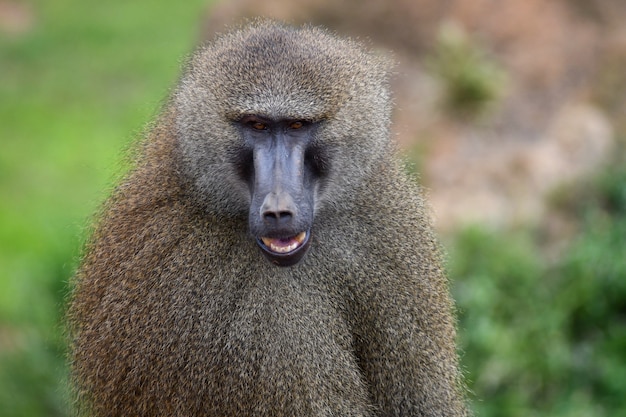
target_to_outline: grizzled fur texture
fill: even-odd
[[[317,28],[296,29],[269,22],[257,22],[198,50],[191,59],[174,94],[142,145],[136,164],[106,204],[77,274],[69,312],[72,372],[80,413],[99,416],[466,416],[455,348],[455,320],[439,251],[419,189],[396,159],[389,137],[390,102],[385,61],[351,41],[341,40]],[[320,121],[315,141],[329,173],[317,193],[310,251],[293,267],[275,267],[263,257],[248,230],[249,189],[239,180],[230,160],[239,145],[240,133],[233,122],[244,113]]]

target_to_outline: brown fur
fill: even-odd
[[[466,416],[457,363],[453,310],[437,244],[417,185],[405,175],[389,143],[389,96],[386,82],[387,64],[356,45],[312,28],[296,30],[263,21],[221,39],[194,55],[171,101],[149,135],[135,167],[108,202],[78,272],[69,315],[72,334],[72,369],[81,410],[97,416]],[[227,120],[237,114],[252,111],[275,116],[306,116],[324,121],[317,140],[329,149],[330,178],[319,196],[310,251],[295,267],[277,268],[264,258],[246,229],[249,198],[227,162],[230,150],[237,145],[238,134]]]

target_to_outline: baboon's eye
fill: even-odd
[[[290,129],[292,129],[296,130],[302,128],[304,124],[300,121],[295,121],[289,125]]]
[[[265,130],[267,129],[267,125],[264,123],[257,121],[251,121],[250,124],[251,127],[256,130]]]

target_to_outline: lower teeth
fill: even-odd
[[[273,244],[270,244],[270,249],[276,252],[282,253],[286,253],[292,251],[296,249],[297,245],[295,242],[294,244],[287,246],[280,246],[280,247]]]
[[[271,251],[279,253],[287,253],[292,251],[299,247],[303,242],[306,236],[306,232],[302,232],[297,235],[291,238],[285,239],[274,239],[265,237],[261,238],[262,241]],[[284,245],[277,245],[278,242],[283,243],[287,243],[292,241],[296,241],[292,243]]]

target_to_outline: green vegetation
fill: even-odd
[[[175,80],[184,55],[190,50],[197,36],[197,24],[207,4],[204,0],[185,2],[37,0],[34,4],[35,24],[31,32],[17,36],[0,35],[0,222],[0,414],[7,417],[62,416],[69,415],[62,317],[68,282],[77,261],[90,218],[122,169],[120,152],[142,131]],[[561,193],[556,201],[560,213],[578,223],[579,231],[556,260],[544,254],[541,230],[526,229],[508,233],[471,229],[460,233],[450,244],[450,268],[460,312],[461,346],[478,416],[626,416],[626,168],[623,162],[591,182]],[[491,101],[490,70],[484,75],[484,63],[470,58],[469,74],[480,73],[467,94],[452,73],[450,80],[459,85],[458,101],[480,103]],[[441,52],[442,65],[454,68],[454,52]]]
[[[102,200],[120,168],[120,152],[143,128],[175,80],[183,57],[190,51],[198,34],[198,24],[208,3],[203,0],[183,2],[151,1],[129,2],[118,0],[104,2],[94,1],[41,0],[33,3],[34,25],[31,31],[18,35],[0,34],[0,169],[0,390],[0,415],[5,416],[62,416],[68,414],[64,344],[61,320],[68,281],[77,262],[88,219]]]
[[[450,267],[460,314],[461,347],[471,386],[476,398],[475,408],[479,416],[557,416],[564,417],[587,416],[626,416],[626,164],[618,164],[587,184],[582,184],[563,193],[557,207],[559,214],[578,221],[580,230],[557,260],[550,260],[541,249],[541,231],[526,230],[503,234],[476,229],[467,230],[457,236],[452,246]]]
[[[441,26],[434,51],[428,63],[432,73],[440,80],[443,90],[443,110],[456,117],[463,118],[473,118],[482,115],[498,97],[502,89],[505,78],[504,70],[499,67],[478,44],[474,41],[458,26],[453,23],[448,23]]]

